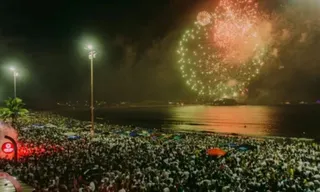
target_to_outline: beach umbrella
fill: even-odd
[[[68,140],[75,140],[80,139],[80,136],[72,135],[73,136],[68,136]]]
[[[252,145],[248,144],[243,144],[238,146],[238,150],[243,151],[252,150],[256,149],[256,147]]]
[[[219,157],[217,156],[222,156],[226,155],[226,152],[219,148],[211,148],[213,149],[208,149],[207,151],[207,155],[212,156]]]
[[[243,151],[245,151],[250,150],[248,148],[244,147],[238,147],[238,150]]]
[[[130,136],[133,137],[137,137],[138,136],[137,132],[134,132],[134,131],[130,133]]]

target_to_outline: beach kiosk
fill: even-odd
[[[0,148],[1,146],[0,153],[0,158],[16,159],[18,154],[17,153],[17,139],[18,135],[16,130],[12,127],[9,125],[5,123],[0,121]]]

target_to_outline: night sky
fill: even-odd
[[[24,1],[12,0],[3,2],[0,7],[0,20],[1,24],[0,33],[0,65],[1,69],[0,82],[0,100],[13,95],[12,75],[7,69],[11,64],[20,69],[21,76],[18,80],[18,96],[22,98],[28,103],[40,105],[62,101],[89,100],[90,80],[90,67],[87,52],[83,49],[89,41],[98,49],[98,55],[94,62],[95,84],[95,100],[117,101],[126,100],[130,101],[194,99],[195,95],[186,87],[176,64],[175,51],[179,38],[185,29],[196,16],[198,12],[202,10],[208,5],[208,1],[192,0],[168,0],[136,1],[124,0],[90,1],[74,0],[62,1]],[[314,99],[320,96],[319,91],[311,90],[320,85],[317,73],[310,78],[310,73],[298,73],[300,68],[294,68],[285,73],[285,78],[275,78],[277,82],[265,80],[275,76],[279,77],[283,75],[277,71],[267,71],[259,81],[253,83],[250,95],[254,99],[267,92],[268,97],[275,99]],[[297,83],[297,76],[305,81]],[[274,3],[266,5],[272,7]],[[291,90],[290,95],[287,90]]]

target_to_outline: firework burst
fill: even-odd
[[[238,98],[242,95],[246,94],[246,88],[251,80],[259,74],[261,66],[264,64],[262,59],[266,53],[262,42],[262,38],[258,29],[261,22],[257,9],[257,4],[249,0],[234,1],[228,0],[222,0],[213,14],[206,12],[200,12],[193,27],[185,32],[181,40],[177,51],[180,57],[179,62],[182,75],[186,80],[186,84],[200,95],[209,96],[216,98]]]
[[[210,13],[206,12],[207,11],[203,11],[199,13],[197,17],[197,21],[200,25],[205,26],[211,23],[211,17]]]
[[[262,25],[267,25],[266,21],[262,15],[258,10],[258,4],[251,0],[221,0],[220,4],[217,7],[213,15],[214,17],[214,24],[211,31],[211,39],[210,39],[219,51],[221,57],[227,63],[237,64],[245,62],[253,56],[255,50],[265,42],[265,37],[261,33],[260,28],[261,30]]]

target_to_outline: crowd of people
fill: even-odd
[[[87,123],[51,114],[38,113],[20,123],[19,128],[19,144],[27,150],[19,158],[17,163],[11,160],[1,159],[0,166],[7,172],[34,187],[36,191],[111,192],[141,192],[145,191],[178,192],[232,191],[236,192],[251,191],[287,191],[320,192],[320,145],[315,142],[295,139],[267,138],[261,138],[203,133],[164,133],[158,130],[151,131],[130,127],[100,124],[96,126],[96,133],[93,139],[89,133]],[[218,148],[226,152],[225,156],[212,156],[207,154],[207,149]],[[253,147],[241,150],[237,146],[242,144]]]

